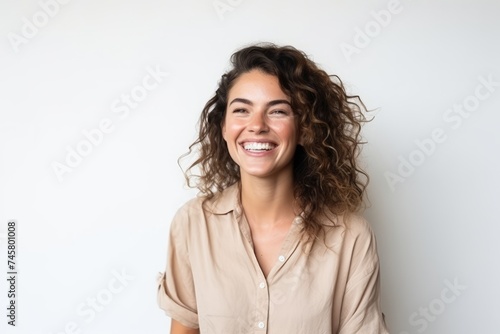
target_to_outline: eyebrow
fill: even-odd
[[[280,104],[287,104],[291,106],[291,103],[288,101],[283,99],[279,99],[277,100],[273,100],[268,102],[266,106],[268,107]],[[240,102],[252,106],[254,105],[253,102],[247,99],[241,98],[234,98],[229,104],[229,106],[234,103],[236,102]]]

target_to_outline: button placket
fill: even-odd
[[[269,316],[269,307],[270,301],[269,290],[269,286],[265,276],[260,271],[258,277],[258,278],[255,282],[257,300],[256,301],[255,317],[253,319],[253,323],[252,327],[254,328],[256,333],[267,333],[267,323]]]

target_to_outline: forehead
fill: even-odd
[[[261,100],[276,99],[276,98],[288,100],[289,102],[290,98],[282,90],[277,77],[263,72],[259,70],[252,70],[252,71],[241,74],[235,81],[228,94],[229,100],[237,97],[240,98],[245,98],[251,100]]]

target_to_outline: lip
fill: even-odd
[[[247,155],[256,157],[265,156],[269,154],[272,154],[278,146],[279,145],[275,142],[271,140],[259,139],[247,139],[243,140],[238,143],[244,153]],[[274,146],[271,150],[254,151],[246,150],[245,148],[245,144],[247,143],[268,143]]]
[[[259,139],[244,139],[246,140],[239,141],[238,144],[240,145],[244,145],[244,144],[249,142],[264,143],[269,143],[275,146],[277,146],[279,145],[275,142],[271,140]]]

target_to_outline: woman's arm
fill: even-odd
[[[183,325],[179,322],[173,319],[172,318],[171,325],[171,329],[170,334],[200,334],[199,329],[195,329],[187,327]]]

